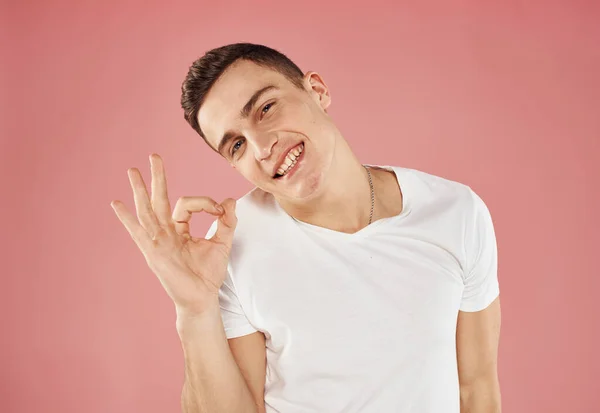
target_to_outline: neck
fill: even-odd
[[[326,175],[321,183],[318,193],[314,197],[301,203],[295,203],[284,200],[278,200],[283,209],[290,215],[300,221],[341,232],[353,233],[368,225],[371,209],[371,193],[367,171],[346,145],[343,145],[345,150],[343,156],[335,156]]]

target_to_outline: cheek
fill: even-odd
[[[286,113],[285,122],[281,125],[281,129],[301,134],[307,136],[309,140],[314,140],[323,130],[323,120],[318,113],[314,113],[308,106],[302,106],[289,111]]]
[[[264,175],[259,166],[254,159],[252,154],[244,154],[244,159],[242,159],[232,166],[247,180],[253,183],[255,183],[261,179]]]
[[[299,101],[287,102],[279,107],[279,113],[276,114],[276,123],[282,122],[286,126],[292,127],[296,126],[296,128],[304,126],[311,123],[312,119],[314,118],[313,109],[309,103],[310,102]]]

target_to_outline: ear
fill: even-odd
[[[310,71],[305,74],[304,79],[304,85],[309,93],[315,100],[325,111],[330,106],[331,102],[331,96],[329,90],[322,77],[318,73],[313,71]]]

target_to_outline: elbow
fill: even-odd
[[[474,383],[460,386],[460,413],[501,413],[501,398],[500,387],[497,378],[493,378],[476,380]]]

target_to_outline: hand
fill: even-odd
[[[142,252],[149,266],[158,278],[168,294],[174,302],[177,310],[189,315],[199,315],[218,304],[218,291],[224,281],[234,233],[237,222],[234,199],[228,198],[220,205],[208,197],[199,196],[179,198],[172,213],[168,197],[165,171],[161,157],[153,153],[150,157],[152,178],[150,199],[143,179],[138,169],[132,168],[127,171],[133,191],[138,220],[129,212],[123,203],[117,200],[110,203],[114,211]],[[217,231],[213,237],[209,239],[191,237],[189,230],[189,223],[193,213],[203,211],[218,217]]]

